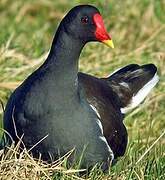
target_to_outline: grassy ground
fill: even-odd
[[[81,54],[80,67],[81,71],[102,77],[107,75],[117,68],[130,63],[137,63],[141,64],[148,63],[153,63],[157,65],[160,77],[160,81],[143,105],[127,115],[125,122],[128,130],[129,138],[129,142],[125,156],[121,158],[115,166],[111,168],[109,175],[105,175],[97,169],[94,169],[88,177],[82,176],[78,179],[165,179],[165,140],[164,136],[165,130],[165,38],[165,20],[163,0],[133,0],[118,1],[112,0],[99,0],[97,1],[93,0],[89,2],[96,5],[100,10],[105,20],[106,27],[111,33],[116,48],[112,50],[98,43],[92,43],[86,46]],[[15,1],[7,0],[1,0],[0,3],[0,93],[0,99],[5,105],[9,96],[14,88],[42,63],[48,52],[55,31],[59,22],[65,13],[72,7],[80,3],[87,3],[90,1],[75,0],[71,1],[63,0],[42,0],[38,1],[32,0],[19,0]],[[61,164],[48,165],[34,160],[25,152],[17,159],[14,152],[11,150],[0,163],[0,179],[77,179],[77,173],[71,170],[67,171],[61,167]],[[3,115],[3,108],[0,106],[0,122]],[[66,161],[62,161],[64,166]]]

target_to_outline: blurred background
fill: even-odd
[[[149,175],[156,174],[159,176],[165,168],[165,139],[163,135],[165,128],[165,1],[157,0],[117,0],[93,0],[89,1],[85,0],[39,0],[19,0],[15,1],[9,0],[0,0],[0,99],[1,103],[0,110],[0,121],[2,125],[3,109],[12,91],[33,71],[43,62],[49,50],[55,32],[59,23],[64,15],[75,5],[88,3],[95,5],[100,11],[104,20],[106,28],[111,35],[116,49],[111,49],[99,43],[91,43],[86,46],[81,54],[80,67],[80,71],[101,77],[105,77],[116,69],[131,63],[145,64],[146,63],[154,63],[158,68],[158,73],[160,77],[160,82],[153,90],[145,102],[138,108],[131,112],[126,116],[125,123],[128,130],[129,138],[129,143],[126,154],[118,163],[113,172],[118,173],[124,171],[131,162],[137,162],[144,153],[148,150],[148,154],[139,161],[139,165],[136,170],[139,174],[148,172]],[[151,170],[145,171],[148,166]],[[158,140],[152,148],[152,146],[157,139]]]

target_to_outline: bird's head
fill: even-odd
[[[113,42],[110,35],[107,32],[104,26],[103,19],[100,13],[96,7],[89,5],[79,5],[70,10],[66,16],[64,18],[61,24],[66,32],[67,33],[75,39],[75,38],[78,39],[84,43],[86,43],[92,41],[98,41],[103,43],[107,45],[112,48],[114,48]]]

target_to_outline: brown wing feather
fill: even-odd
[[[79,74],[79,83],[81,83],[85,93],[88,102],[96,108],[100,116],[100,120],[102,124],[103,128],[103,132],[105,137],[113,152],[116,159],[119,155],[120,156],[124,155],[126,149],[127,143],[127,132],[125,127],[123,123],[123,116],[120,111],[119,100],[115,93],[113,92],[109,86],[107,86],[107,83],[103,81],[102,80],[86,74],[80,73]]]

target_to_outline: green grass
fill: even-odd
[[[128,130],[129,138],[129,142],[125,156],[121,158],[116,165],[111,168],[109,174],[103,174],[100,170],[96,168],[87,176],[81,176],[80,179],[161,179],[165,179],[165,142],[164,138],[165,126],[165,49],[165,27],[164,2],[160,0],[133,0],[117,1],[113,0],[97,1],[93,0],[89,3],[96,5],[100,10],[105,20],[105,26],[111,34],[115,45],[115,49],[110,49],[102,44],[98,43],[91,43],[86,46],[81,54],[80,67],[81,71],[102,77],[106,76],[116,69],[130,63],[136,63],[140,64],[153,63],[158,67],[158,73],[160,77],[160,81],[146,100],[141,106],[126,116],[125,123]],[[0,99],[5,106],[7,100],[14,88],[42,63],[50,47],[53,36],[58,24],[65,13],[72,7],[80,3],[87,3],[90,1],[75,0],[71,1],[63,0],[43,0],[39,1],[25,0],[19,0],[15,1],[7,0],[1,0],[0,3],[0,89]],[[72,171],[69,172],[64,169],[35,162],[25,153],[21,158],[19,167],[15,155],[8,155],[4,161],[0,163],[0,179],[2,179],[14,177],[18,179],[34,179],[38,177],[41,179],[74,179],[78,178],[76,172]],[[3,111],[0,106],[0,119],[2,119]],[[62,166],[66,167],[64,161]],[[33,166],[29,164],[33,161]]]

